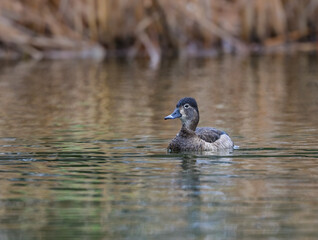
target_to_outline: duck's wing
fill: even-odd
[[[197,130],[195,131],[198,136],[205,141],[208,142],[212,143],[218,140],[221,136],[221,135],[226,134],[225,132],[214,128],[208,127],[200,127],[195,129]]]

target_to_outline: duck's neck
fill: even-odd
[[[197,123],[193,122],[188,124],[186,123],[182,123],[182,125],[181,130],[186,131],[193,131],[193,133],[196,129],[197,125]]]
[[[195,131],[199,121],[199,116],[197,113],[197,116],[193,119],[189,120],[191,119],[181,119],[182,123],[182,127],[181,129],[189,130],[191,131]]]
[[[197,114],[192,117],[188,118],[181,118],[182,126],[180,131],[187,132],[195,132],[197,126],[199,122],[199,113],[197,112],[195,113]]]
[[[196,135],[195,132],[195,130],[192,130],[186,127],[182,126],[182,127],[179,132],[178,135],[181,137],[188,138]]]

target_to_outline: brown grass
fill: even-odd
[[[132,57],[146,54],[155,62],[159,60],[162,55],[209,55],[219,51],[228,52],[245,53],[257,49],[273,48],[291,43],[308,42],[313,49],[317,48],[318,0],[181,0],[46,0],[1,0],[0,5],[0,57],[17,57],[26,56],[34,58],[93,57],[102,57],[106,55],[121,54]]]

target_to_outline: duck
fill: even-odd
[[[176,137],[172,139],[167,148],[168,152],[175,152],[196,151],[194,152],[203,151],[215,151],[234,148],[234,143],[226,132],[215,128],[209,127],[197,127],[199,120],[199,111],[197,103],[195,99],[191,97],[184,97],[178,101],[176,107],[172,113],[164,118],[164,120],[175,119],[180,118],[182,125],[180,130]]]

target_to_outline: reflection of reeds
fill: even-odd
[[[259,44],[259,46],[276,46],[288,42],[298,42],[302,40],[316,40],[318,16],[318,0],[235,0],[231,1],[223,0],[174,0],[123,0],[119,1],[91,0],[34,0],[30,1],[14,0],[1,0],[0,5],[0,56],[8,56],[9,53],[21,56],[21,54],[35,58],[50,57],[60,57],[87,56],[100,57],[104,56],[104,51],[122,53],[130,56],[134,56],[146,53],[153,59],[159,59],[162,54],[189,53],[197,54],[212,52],[203,50],[220,49],[227,52],[244,52],[249,50],[251,45]]]

